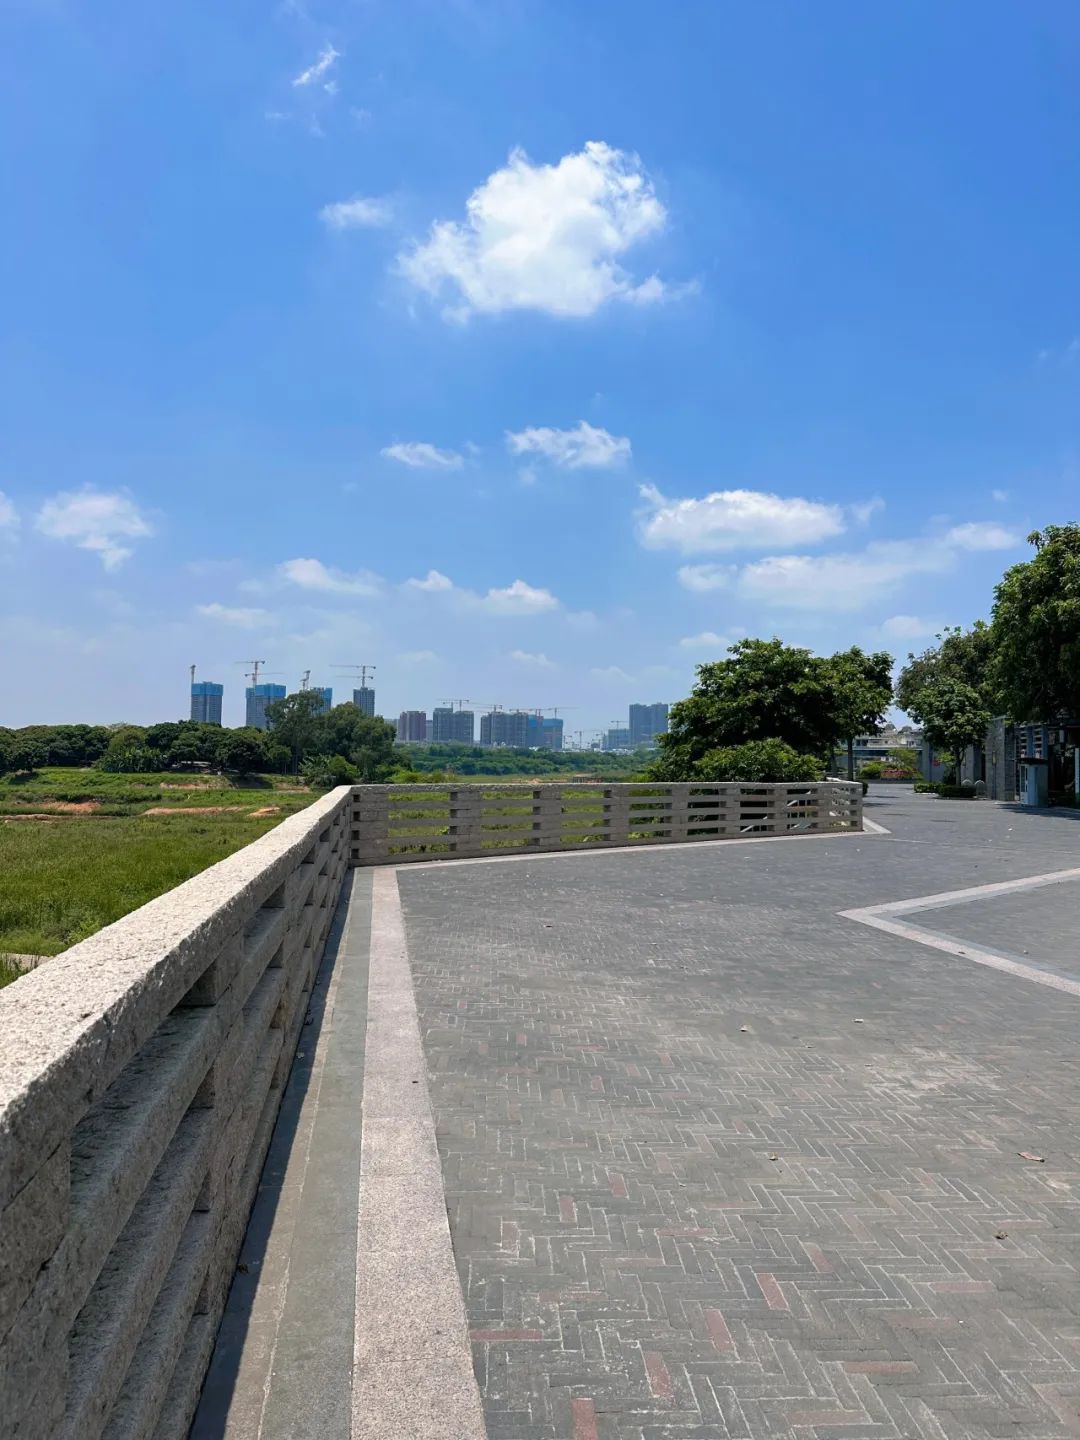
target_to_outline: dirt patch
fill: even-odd
[[[236,813],[236,807],[229,806],[190,807],[186,806],[150,807],[141,813],[145,816],[197,815],[206,814]]]
[[[91,814],[100,809],[100,801],[87,800],[82,802],[42,802],[42,811],[69,814]]]
[[[267,806],[247,812],[248,818],[262,818],[276,815],[281,813],[281,806]]]
[[[179,790],[183,791],[202,790],[209,790],[221,788],[212,782],[206,781],[197,781],[185,783],[165,782],[160,785],[161,790]]]
[[[54,813],[52,814],[33,812],[26,813],[6,815],[0,816],[0,821],[14,821],[18,822],[27,821],[56,821],[62,817]]]

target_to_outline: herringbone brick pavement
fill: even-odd
[[[714,1440],[720,1437],[1056,1437],[1080,1435],[1080,1134],[1080,1002],[836,918],[839,909],[1080,864],[1080,828],[1031,829],[1030,818],[989,806],[935,811],[908,800],[877,813],[895,837],[600,856],[399,872],[455,1246],[491,1440]]]

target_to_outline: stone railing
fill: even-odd
[[[835,781],[803,784],[560,784],[368,785],[353,790],[351,863],[362,865],[495,855],[862,829],[862,788],[860,783]]]
[[[342,786],[247,847],[0,991],[0,1430],[5,1440],[162,1440],[187,1435],[312,986],[348,862],[352,793]]]
[[[241,851],[0,990],[0,1436],[7,1440],[182,1440],[197,1401],[346,865],[861,829],[861,786],[833,782],[817,785],[441,785],[340,787]]]

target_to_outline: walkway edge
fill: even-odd
[[[364,1075],[351,1440],[486,1440],[483,1410],[473,1368],[464,1301],[454,1261],[396,871],[388,867],[373,871],[369,1004]]]

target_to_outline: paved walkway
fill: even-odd
[[[1080,875],[1046,887],[1009,883],[1080,866],[1080,813],[1045,813],[884,793],[867,810],[890,834],[409,867],[397,874],[452,1239],[489,1440],[715,1440],[727,1437],[1062,1437],[1080,1434],[1080,1137],[1075,1097],[1080,1096]],[[429,1414],[381,1431],[354,1410],[352,1426],[318,1427],[319,1395],[308,1427],[241,1429],[241,1404],[221,1405],[227,1362],[218,1355],[216,1421],[208,1403],[198,1435],[459,1436]],[[349,1275],[358,1251],[343,1240],[319,1333],[353,1324]],[[985,885],[991,889],[884,916],[901,934],[843,914]],[[345,1125],[340,1158],[326,1151],[313,1191],[357,1184]],[[348,1366],[337,1360],[322,1372],[324,1387],[350,1390]],[[278,1341],[283,1378],[295,1373],[296,1332]],[[387,1325],[400,1323],[401,1294],[387,1300]]]

